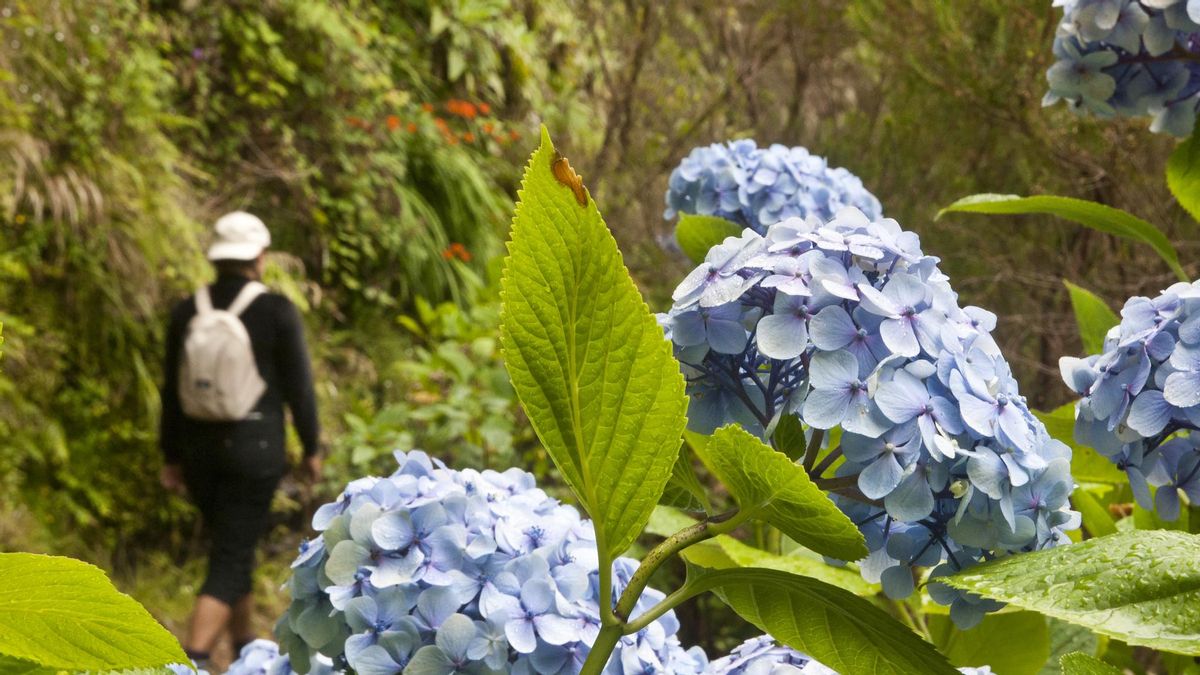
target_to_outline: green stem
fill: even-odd
[[[767,543],[766,550],[771,553],[777,555],[782,554],[782,533],[777,527],[767,526]]]
[[[627,624],[624,631],[625,634],[634,634],[648,626],[667,612],[673,609],[701,592],[685,581],[685,584],[634,620]]]
[[[612,652],[623,634],[622,627],[619,623],[602,627],[581,670],[579,675],[600,675],[604,669]]]
[[[735,510],[700,521],[670,536],[649,552],[633,575],[618,601],[615,611],[616,618],[623,622],[627,622],[642,593],[654,572],[667,560],[689,546],[699,542],[733,530],[746,519]]]
[[[642,561],[619,598],[615,609],[608,603],[602,602],[601,630],[579,675],[600,675],[621,635],[637,630],[652,621],[639,617],[637,621],[630,623],[630,616],[652,576],[663,563],[684,549],[696,543],[732,531],[747,519],[735,509],[698,522],[670,536],[650,551]],[[646,614],[657,612],[655,618],[690,596],[683,592],[687,584],[667,598],[676,604],[666,604],[666,598]],[[608,608],[607,617],[603,611]]]

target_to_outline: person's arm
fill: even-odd
[[[283,396],[291,412],[294,424],[302,445],[306,464],[310,469],[319,462],[319,425],[311,365],[304,335],[304,327],[299,313],[291,302],[286,302],[280,313],[280,325],[277,358]]]
[[[160,481],[166,489],[180,493],[183,488],[182,471],[180,467],[180,452],[177,443],[183,432],[182,426],[184,418],[178,392],[179,369],[182,349],[187,320],[181,304],[172,311],[167,330],[164,369],[164,385],[160,392],[161,404],[160,435],[159,443],[164,459],[164,466],[160,475]]]

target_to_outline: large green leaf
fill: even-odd
[[[821,554],[844,560],[858,560],[868,554],[862,534],[849,518],[810,480],[803,468],[795,464],[784,454],[774,450],[740,427],[730,425],[718,429],[707,443],[694,448],[710,471],[720,479],[738,501],[741,517],[766,521],[800,544]]]
[[[1104,340],[1108,330],[1119,323],[1119,318],[1102,299],[1089,291],[1064,279],[1064,284],[1068,289],[1078,328],[1086,354],[1102,354]]]
[[[1074,438],[1075,414],[1075,404],[1069,403],[1048,412],[1034,411],[1035,416],[1045,425],[1049,434],[1054,438],[1072,447],[1072,476],[1078,483],[1090,483],[1110,485],[1124,485],[1127,481],[1127,476],[1108,459],[1089,447],[1077,444]]]
[[[776,555],[750,546],[728,535],[721,535],[715,538],[689,547],[681,553],[688,562],[710,569],[753,568],[772,569],[816,579],[844,589],[862,597],[871,597],[879,593],[879,587],[864,580],[856,570],[833,566],[816,557],[809,557],[799,552],[785,555]]]
[[[1189,280],[1179,262],[1177,253],[1163,232],[1148,222],[1124,211],[1098,203],[1074,198],[1046,195],[1023,197],[1016,195],[986,194],[975,194],[961,199],[939,211],[938,218],[949,212],[957,212],[987,214],[1049,214],[1070,220],[1095,230],[1147,244],[1166,261],[1173,272],[1182,280]]]
[[[711,511],[706,491],[697,478],[691,462],[691,455],[685,443],[680,449],[678,456],[673,465],[670,478],[659,501],[661,505],[692,511]]]
[[[16,660],[46,668],[73,671],[102,671],[150,668],[188,661],[177,640],[137,602],[117,590],[100,569],[86,563],[68,558],[20,553],[7,553],[0,556],[0,654]],[[18,672],[38,672],[22,665]]]
[[[676,239],[682,251],[696,264],[703,262],[709,250],[714,246],[719,244],[727,237],[740,235],[743,229],[729,220],[713,216],[689,214],[681,214],[675,233]]]
[[[696,575],[687,584],[698,592],[712,590],[742,617],[784,644],[805,653],[843,675],[912,675],[956,675],[956,671],[936,649],[874,604],[849,592],[814,579],[774,570],[749,568],[717,570],[700,570],[693,565],[688,573]]]
[[[672,472],[686,418],[684,381],[664,335],[624,267],[617,245],[582,183],[556,151],[543,128],[542,143],[532,157],[523,180],[502,276],[501,338],[510,378],[535,430],[566,481],[595,522],[598,543],[604,553],[614,557],[625,551],[644,527]]]
[[[1079,652],[1072,652],[1062,656],[1059,661],[1064,675],[1121,675],[1121,670],[1092,656]]]
[[[952,586],[1079,625],[1130,644],[1185,654],[1200,654],[1200,536],[1174,531],[1145,531],[1139,530],[1090,540],[1045,551],[1018,555],[977,566],[942,580]]]
[[[1194,219],[1200,221],[1200,132],[1196,132],[1188,139],[1178,145],[1169,158],[1167,166],[1167,181],[1169,188],[1182,207],[1188,211]]]
[[[1003,612],[987,615],[980,624],[968,630],[961,630],[955,627],[948,615],[929,615],[928,620],[934,643],[955,667],[971,667],[990,666],[993,671],[1005,675],[1036,675],[1050,656],[1050,641],[1046,617],[1033,612]],[[1021,645],[1015,650],[1012,645]]]

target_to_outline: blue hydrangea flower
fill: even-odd
[[[1135,297],[1127,301],[1121,313],[1122,321],[1106,335],[1103,353],[1082,358],[1065,357],[1059,361],[1064,380],[1081,398],[1077,406],[1075,435],[1078,442],[1092,447],[1113,461],[1128,476],[1136,501],[1144,508],[1156,508],[1163,519],[1176,520],[1182,504],[1200,503],[1200,282],[1175,284],[1155,298]],[[1152,499],[1151,487],[1157,488]]]
[[[836,671],[829,668],[800,652],[780,645],[770,635],[763,635],[748,640],[737,647],[727,656],[712,662],[708,671],[709,675],[837,675]],[[960,668],[959,672],[965,675],[992,675],[991,669],[986,666],[974,668],[968,667]]]
[[[835,492],[834,499],[863,530],[872,556],[860,566],[868,580],[882,582],[889,596],[901,598],[913,593],[913,567],[961,568],[990,557],[1054,546],[1067,541],[1064,531],[1078,527],[1079,515],[1068,508],[1070,448],[1052,438],[1030,412],[991,333],[996,316],[978,308],[962,308],[935,258],[922,254],[918,237],[890,220],[875,220],[855,208],[846,208],[829,220],[788,218],[769,226],[762,235],[749,228],[717,245],[676,290],[671,311],[659,317],[688,381],[690,429],[704,434],[734,422],[765,438],[785,414],[798,417],[810,430],[842,429],[837,475],[855,485]],[[1178,357],[1177,379],[1192,378],[1191,360]],[[978,621],[982,614],[964,609],[951,613],[965,624]],[[1174,480],[1191,489],[1181,474]]]
[[[672,219],[679,213],[711,215],[727,219],[761,233],[769,226],[787,218],[813,215],[826,220],[843,207],[854,206],[876,218],[880,216],[880,203],[864,187],[862,181],[845,169],[829,167],[825,159],[811,154],[804,148],[776,144],[759,149],[753,140],[743,140],[695,148],[672,173],[669,180],[664,218]]]
[[[1054,5],[1063,7],[1064,15],[1056,34],[1053,49],[1057,60],[1046,73],[1049,89],[1044,100],[1046,106],[1065,100],[1072,110],[1104,116],[1151,116],[1151,131],[1187,136],[1193,131],[1200,102],[1200,3],[1196,0],[1055,0]]]
[[[229,666],[226,675],[295,675],[289,657],[280,653],[278,645],[270,640],[259,639],[251,642],[242,648],[236,661]],[[334,672],[332,660],[324,657],[317,657],[308,673],[312,675],[330,675]]]
[[[592,526],[573,508],[559,503],[537,488],[532,475],[521,471],[455,471],[417,451],[395,453],[400,468],[389,477],[361,479],[350,483],[334,503],[323,505],[313,517],[319,537],[302,545],[287,585],[293,602],[277,625],[276,634],[286,667],[300,673],[315,672],[328,664],[363,675],[481,673],[577,674],[600,629],[598,562]],[[708,661],[699,650],[684,651],[675,635],[679,624],[669,612],[639,633],[621,639],[605,672],[614,675],[650,672],[700,673]],[[620,594],[636,567],[636,561],[621,559],[614,564],[614,594]],[[647,589],[634,613],[645,611],[665,596]],[[248,673],[267,660],[265,653],[241,659]],[[704,339],[720,339],[711,330]]]

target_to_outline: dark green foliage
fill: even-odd
[[[174,530],[176,551],[185,543],[183,502],[167,499],[157,484],[157,394],[165,317],[172,303],[211,275],[202,255],[209,223],[222,212],[242,207],[263,216],[275,238],[268,280],[307,309],[328,437],[339,438],[346,410],[372,410],[408,400],[408,392],[384,387],[392,361],[410,351],[411,340],[393,321],[421,299],[467,303],[478,278],[498,251],[517,169],[507,154],[528,127],[520,120],[533,105],[550,105],[563,93],[545,84],[551,62],[564,71],[557,4],[527,14],[502,1],[484,18],[467,3],[447,11],[409,2],[140,2],[133,0],[7,2],[0,25],[0,249],[0,319],[6,326],[6,369],[0,377],[0,513],[22,504],[58,533],[73,530],[122,557]],[[519,443],[520,423],[508,417],[508,431],[478,430],[474,411],[465,410],[444,444],[467,435],[507,449]],[[503,417],[507,383],[487,383],[498,395],[477,400],[482,416]],[[559,37],[534,42],[532,33],[552,28]],[[453,77],[445,72],[447,53],[458,55]],[[419,422],[442,433],[440,417]]]

